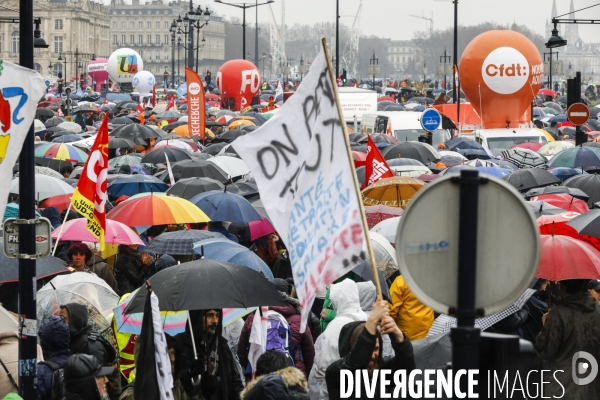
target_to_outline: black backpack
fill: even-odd
[[[52,377],[50,393],[48,399],[51,400],[62,400],[64,396],[64,368],[60,364],[50,361],[46,360],[39,363],[45,365],[51,369],[52,373]]]
[[[106,357],[105,363],[109,365],[116,361],[116,351],[112,344],[98,332],[92,329],[87,336],[88,340],[87,345],[89,348],[89,341],[98,341],[103,347],[105,351]],[[92,354],[88,349],[87,354]]]

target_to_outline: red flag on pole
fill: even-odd
[[[152,99],[152,107],[155,107],[156,105],[156,85],[153,86]]]
[[[106,221],[107,181],[108,155],[108,112],[102,123],[85,165],[74,193],[71,200],[74,209],[82,215],[87,218],[87,229],[98,238],[100,244],[101,250],[104,250],[104,240]]]
[[[374,143],[370,135],[368,136],[367,155],[365,165],[365,183],[363,184],[363,188],[370,185],[383,178],[393,177],[394,175],[386,161]]]
[[[206,130],[206,121],[205,92],[202,80],[195,71],[187,67],[186,68],[185,73],[187,89],[188,105],[188,131],[190,136],[200,136],[202,140],[206,140],[205,128]]]
[[[142,113],[144,112],[144,108],[143,108],[141,103],[139,103],[137,107],[137,111],[138,113]]]
[[[175,99],[174,95],[171,95],[169,98],[167,106],[165,111],[167,111],[175,106]]]

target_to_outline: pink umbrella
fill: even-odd
[[[105,242],[110,244],[141,245],[145,245],[140,238],[133,230],[126,225],[117,221],[107,219],[106,223]],[[87,218],[79,218],[65,222],[60,240],[73,241],[99,242],[93,234],[88,231],[86,226],[87,222]],[[58,227],[52,233],[52,238],[57,239],[62,228]]]
[[[261,217],[261,220],[253,221],[249,222],[249,226],[251,242],[258,238],[268,235],[275,232],[275,229],[269,221],[265,217]]]
[[[520,143],[513,146],[510,148],[513,149],[517,148],[528,149],[536,152],[544,145],[543,143],[533,142],[526,142],[524,143]]]

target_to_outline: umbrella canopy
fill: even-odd
[[[154,238],[145,249],[146,251],[157,254],[182,255],[194,255],[194,243],[211,238],[224,238],[223,234],[204,230],[181,230],[179,231],[162,233]]]
[[[596,167],[600,166],[600,148],[584,147],[578,146],[580,147],[575,147],[566,149],[557,154],[548,162],[548,166],[553,167],[586,168],[587,167]]]
[[[351,272],[364,281],[369,281],[373,282],[373,271],[371,265],[369,261],[365,260],[358,264]],[[381,285],[382,295],[385,300],[391,301],[391,297],[389,293],[389,289],[386,283],[385,284],[386,280],[382,272],[378,268],[377,271]]]
[[[241,159],[236,157],[226,156],[220,156],[216,157],[213,157],[207,160],[207,161],[216,165],[220,168],[227,173],[229,179],[248,174],[250,170],[246,163]]]
[[[56,171],[50,168],[46,167],[39,166],[35,166],[34,169],[34,173],[37,174],[50,176],[55,178],[62,179],[63,175]]]
[[[537,201],[528,201],[527,204],[531,209],[536,219],[541,216],[546,215],[555,215],[560,214],[565,212],[565,210],[544,201],[539,200]]]
[[[477,167],[480,173],[491,175],[498,178],[502,178],[507,175],[508,175],[512,172],[508,170],[503,168],[497,167]]]
[[[387,219],[402,215],[404,209],[396,207],[390,207],[382,205],[378,205],[374,206],[365,206],[364,208],[368,226],[370,230],[380,222]]]
[[[192,147],[191,143],[178,140],[165,140],[159,142],[155,144],[153,150],[159,149],[164,147],[168,148],[172,148],[184,151],[191,153],[199,150],[197,145]],[[171,157],[169,160],[171,161]],[[180,161],[182,160],[177,160]]]
[[[571,143],[566,141],[556,141],[554,142],[550,142],[544,145],[536,151],[546,157],[551,157],[566,149],[572,148],[575,146]]]
[[[469,149],[480,150],[484,150],[483,146],[479,143],[472,139],[463,137],[457,137],[445,142],[445,144],[448,150],[455,151]]]
[[[505,160],[510,162],[521,168],[526,166],[531,167],[537,167],[546,164],[546,160],[545,157],[531,150],[518,148],[511,149],[502,151],[502,156]]]
[[[201,177],[194,178],[181,179],[167,190],[167,195],[180,197],[188,200],[200,193],[216,190],[222,190],[225,186],[219,181],[211,178]]]
[[[134,141],[138,138],[144,139],[157,138],[161,136],[155,130],[140,124],[133,123],[133,124],[122,125],[113,130],[110,134],[111,137],[127,138]]]
[[[71,303],[76,303],[84,305],[88,309],[89,317],[89,321],[94,328],[101,332],[108,328],[111,314],[113,309],[118,305],[119,297],[104,280],[93,274],[85,272],[74,272],[69,274],[55,277],[47,284],[38,291],[36,296],[37,308],[37,318],[39,325],[45,319],[52,315],[58,315],[60,309],[60,305]]]
[[[69,143],[76,142],[82,140],[82,137],[79,136],[75,134],[67,134],[69,135],[64,135],[53,138],[51,142],[56,143]]]
[[[582,169],[572,168],[560,167],[556,167],[554,168],[549,168],[548,171],[550,172],[562,181],[565,181],[570,178],[574,176],[585,174],[587,174],[588,173],[581,170]]]
[[[114,197],[124,196],[131,196],[138,193],[153,192],[163,192],[168,189],[168,185],[167,185],[159,179],[153,176],[140,174],[136,174],[134,175],[117,177],[107,188],[107,192]]]
[[[430,162],[436,162],[440,160],[441,156],[433,147],[425,143],[415,142],[399,142],[386,147],[382,152],[382,154],[386,160],[394,158],[411,158],[419,161],[426,165]]]
[[[190,160],[176,163],[172,166],[172,170],[175,180],[178,181],[185,178],[200,177],[205,177],[212,178],[224,183],[229,181],[229,175],[219,167],[216,164],[208,162],[208,160]],[[169,176],[167,171],[158,177],[164,181],[168,181]]]
[[[219,154],[224,147],[228,146],[228,143],[212,143],[202,150],[202,154],[203,153],[215,156]]]
[[[60,123],[57,127],[62,129],[63,130],[68,131],[73,133],[77,133],[82,132],[82,128],[79,124],[72,122],[67,121]]]
[[[141,160],[142,163],[158,164],[162,164],[166,163],[166,155],[171,163],[174,162],[188,160],[192,160],[192,156],[187,152],[180,149],[163,146],[152,150],[145,155]]]
[[[214,221],[226,221],[246,224],[252,221],[256,221],[261,220],[261,217],[247,200],[241,196],[223,191],[208,191],[197,195],[189,200],[203,211]]]
[[[549,187],[531,189],[524,194],[524,197],[527,199],[545,194],[558,194],[565,193],[582,200],[587,202],[589,200],[589,196],[579,189],[575,188],[571,188],[563,186],[547,186]]]
[[[468,165],[474,167],[499,167],[499,164],[496,163],[497,160],[479,159],[474,159],[465,163],[465,165]]]
[[[120,156],[109,160],[108,165],[113,168],[116,169],[124,165],[137,165],[141,164],[141,159],[137,153],[133,153],[124,156]]]
[[[406,208],[410,199],[426,184],[424,182],[413,178],[403,177],[392,177],[390,178],[384,178],[365,188],[362,192],[363,203],[366,205],[381,205]]]
[[[156,118],[159,119],[176,120],[183,116],[182,114],[177,112],[172,111],[168,110],[170,111],[159,112],[156,114]]]
[[[374,254],[376,264],[378,269],[383,275],[386,280],[390,278],[395,273],[398,271],[398,267],[395,249],[385,237],[378,233],[370,231],[369,236]]]
[[[63,194],[71,194],[74,192],[74,188],[60,179],[45,175],[35,175],[35,199],[39,201],[47,199],[47,198]],[[13,179],[11,184],[10,193],[19,194],[19,177]]]
[[[159,196],[151,194],[122,202],[113,209],[107,214],[107,218],[121,222],[129,226],[141,226],[207,222],[211,220],[206,214],[192,203],[184,199],[168,196]]]
[[[64,118],[60,117],[54,117],[49,119],[43,124],[47,127],[45,128],[55,127],[59,125],[64,122],[65,122]]]
[[[600,209],[593,209],[586,213],[575,217],[570,220],[567,224],[575,229],[578,233],[595,237],[600,238]]]
[[[572,188],[578,188],[589,196],[588,203],[590,207],[596,202],[600,201],[600,175],[594,174],[587,174],[583,175],[580,175],[570,178],[560,185],[566,186]]]
[[[87,160],[88,156],[85,152],[74,146],[63,143],[47,143],[41,145],[34,150],[35,157],[47,158],[57,160],[67,161],[79,163],[83,163]]]
[[[17,203],[12,202],[7,204],[5,210],[3,218],[3,222],[4,221],[9,218],[18,218],[19,216],[19,204]],[[41,216],[36,210],[35,214],[36,218]]]
[[[59,258],[51,256],[37,259],[36,264],[36,279],[39,280],[62,273],[67,273],[70,271],[66,268],[66,264]],[[3,242],[0,241],[0,284],[19,281],[19,266],[18,259],[14,258],[9,258],[4,255]]]
[[[542,200],[548,203],[557,207],[561,208],[566,211],[570,211],[582,213],[589,211],[587,204],[583,201],[576,198],[566,193],[561,193],[559,194],[545,194],[533,197],[529,200],[537,201]]]
[[[267,218],[261,216],[261,219],[256,221],[250,221],[248,224],[250,235],[250,240],[253,241],[261,237],[263,237],[275,232],[276,230]]]
[[[52,233],[52,239],[58,239],[58,235],[62,232],[60,239],[64,241],[75,241],[98,242],[98,238],[87,229],[87,218],[78,218],[65,222],[62,228],[55,229]],[[106,219],[105,242],[110,244],[139,245],[144,246],[144,242],[140,238],[137,233],[126,225],[114,220]]]
[[[396,238],[398,227],[401,219],[401,215],[397,217],[394,217],[386,219],[380,222],[370,229],[370,232],[376,233],[380,235],[386,239],[390,243],[396,243]]]
[[[227,185],[227,191],[230,193],[236,194],[246,198],[250,198],[258,195],[259,191],[256,182],[252,181],[245,181],[241,180]]]
[[[535,277],[557,281],[572,279],[600,279],[600,251],[589,244],[569,236],[557,235],[541,235],[541,254],[539,266]]]
[[[571,220],[581,215],[581,214],[574,212],[565,212],[558,215],[541,216],[537,221],[541,234],[560,235],[568,236],[585,242],[600,250],[600,239],[589,235],[579,233],[576,229],[569,225]]]
[[[109,139],[108,147],[109,149],[122,148],[131,148],[135,147],[136,143],[132,140],[124,138],[116,138],[112,137],[110,138]],[[144,144],[139,142],[136,144]]]
[[[261,217],[264,217],[270,220],[270,219],[262,202],[263,201],[259,199],[257,200],[252,202],[251,204],[253,208],[258,212]]]
[[[111,124],[116,125],[125,125],[134,124],[134,123],[130,118],[124,117],[117,117],[110,120]]]
[[[557,184],[561,182],[558,178],[546,170],[537,168],[528,168],[515,171],[501,178],[520,191],[525,191],[529,189],[534,188]]]
[[[194,246],[194,251],[198,254],[210,260],[221,261],[244,266],[261,273],[270,281],[274,278],[272,271],[263,260],[259,257],[254,252],[243,246],[233,242],[230,240],[222,237],[220,238],[207,239],[197,242]]]
[[[447,331],[433,335],[429,335],[425,338],[413,341],[413,351],[416,368],[423,369],[441,369],[445,367],[447,363],[452,361],[452,344],[448,327]],[[441,315],[438,319],[442,317]]]
[[[509,148],[511,149],[515,149],[519,148],[524,149],[528,149],[538,153],[541,148],[542,148],[544,144],[543,143],[535,142],[526,142],[522,143],[518,143]]]
[[[63,210],[70,207],[72,195],[71,193],[67,193],[69,194],[64,194],[50,197],[42,201],[39,206],[41,208],[55,207],[62,213]]]
[[[247,267],[229,263],[211,260],[205,258],[167,268],[157,273],[149,279],[153,290],[159,299],[160,309],[164,311],[194,310],[232,308],[245,308],[254,306],[279,305],[286,304],[276,288],[262,275]],[[138,291],[125,311],[127,313],[143,312],[146,294],[146,290]]]

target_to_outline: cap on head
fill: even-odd
[[[110,375],[115,369],[111,367],[102,367],[95,356],[84,354],[73,354],[67,361],[64,366],[64,375],[65,381],[74,381],[89,377],[96,377]]]

